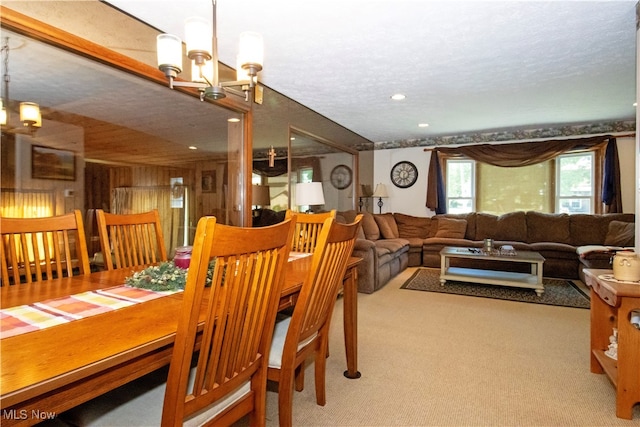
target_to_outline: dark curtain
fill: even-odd
[[[603,180],[602,199],[605,213],[622,213],[621,184],[618,153],[617,152],[616,138],[611,138],[607,144],[604,167]]]
[[[427,195],[427,207],[438,213],[446,213],[445,190],[445,183],[440,168],[439,153],[452,157],[466,157],[478,161],[501,167],[518,167],[531,165],[552,159],[561,154],[580,149],[593,149],[602,146],[611,140],[616,141],[611,135],[567,140],[552,140],[541,142],[536,142],[505,144],[489,144],[473,145],[450,148],[436,148],[431,157]],[[611,160],[612,165],[610,174],[618,175],[618,194],[620,194],[619,187],[619,177],[620,173],[616,150],[615,160]],[[443,194],[442,200],[438,195],[440,188]]]
[[[253,160],[253,173],[267,177],[273,177],[287,174],[288,170],[288,159],[284,158],[285,159],[275,159],[274,166],[270,167],[267,160]],[[313,180],[317,182],[322,182],[322,171],[320,165],[321,158],[315,157],[303,157],[301,158],[292,158],[291,161],[292,172],[296,172],[300,169],[306,167],[311,167],[313,170]]]
[[[268,160],[253,160],[253,173],[263,176],[268,177],[273,177],[282,175],[287,173],[288,164],[286,158],[284,159],[275,159],[273,167],[269,166]]]
[[[445,182],[443,178],[438,152],[434,151],[431,155],[428,176],[428,182],[426,206],[434,211],[438,214],[446,213],[446,201]],[[437,183],[437,185],[431,185],[431,183]]]

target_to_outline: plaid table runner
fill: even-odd
[[[174,292],[157,292],[123,285],[101,290],[91,291],[69,296],[52,299],[27,305],[12,307],[0,310],[0,339],[42,329],[98,314],[107,312],[164,296]]]

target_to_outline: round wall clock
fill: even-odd
[[[337,165],[331,172],[330,179],[333,186],[338,189],[344,189],[351,185],[352,179],[352,171],[348,166],[344,165]]]
[[[400,188],[407,188],[412,186],[417,180],[418,175],[418,171],[415,165],[408,161],[401,161],[394,165],[391,170],[390,177],[394,185]]]

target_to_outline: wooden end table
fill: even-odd
[[[631,323],[630,318],[632,311],[640,310],[640,284],[624,283],[606,279],[606,275],[612,275],[612,270],[590,269],[585,269],[585,280],[591,291],[590,371],[594,373],[605,373],[616,389],[616,416],[625,419],[632,419],[634,403],[640,403],[640,329],[636,329]],[[617,328],[617,338],[618,342],[617,361],[604,354],[610,343],[609,337],[613,334],[613,328]]]

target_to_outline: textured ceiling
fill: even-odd
[[[635,65],[637,49],[635,35],[635,1],[522,1],[332,0],[218,0],[218,45],[221,63],[234,65],[239,32],[250,30],[261,32],[265,42],[265,66],[259,77],[264,84],[374,142],[404,141],[470,133],[635,120]],[[183,19],[195,15],[211,18],[211,1],[205,0],[159,1],[151,0],[110,0],[111,4],[163,31],[183,37]],[[390,101],[393,93],[405,93],[405,101]],[[430,123],[428,128],[419,128],[417,123]]]

